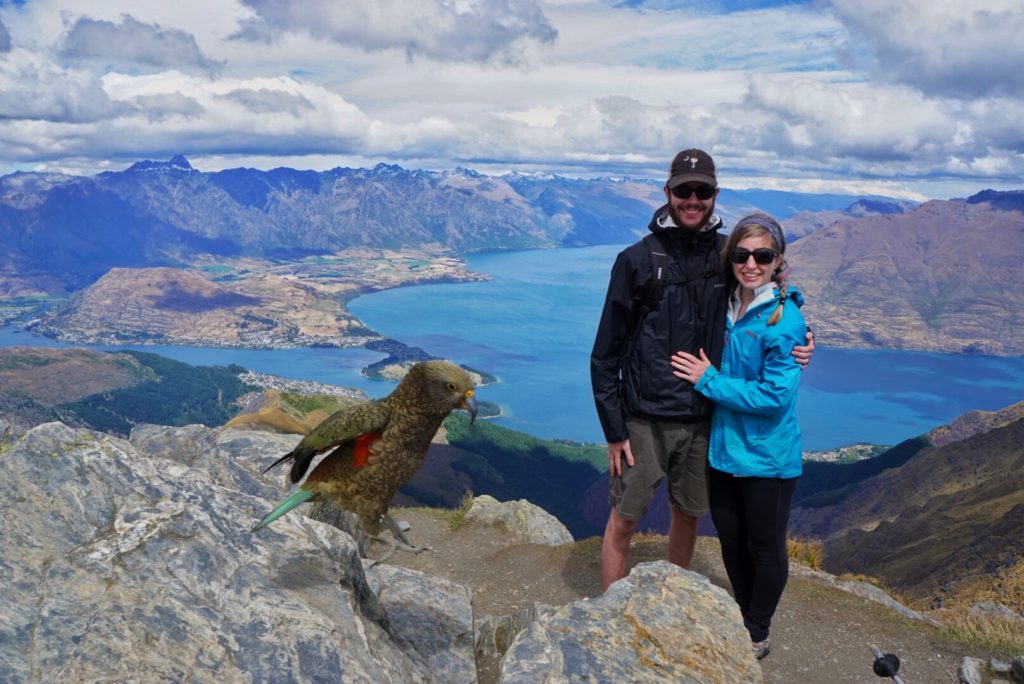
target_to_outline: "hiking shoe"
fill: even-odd
[[[765,640],[758,642],[752,642],[752,649],[757,660],[763,659],[765,657],[770,653],[770,641],[767,637]]]

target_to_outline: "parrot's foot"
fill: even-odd
[[[383,563],[398,551],[404,551],[416,554],[426,551],[433,550],[428,547],[418,547],[411,544],[401,535],[402,539],[397,536],[376,535],[368,537],[372,540],[380,542],[388,546],[388,551],[380,558],[373,562],[371,566]]]
[[[400,524],[386,514],[382,516],[381,520],[391,533],[391,537],[389,538],[382,535],[370,536],[369,538],[388,545],[389,549],[386,554],[375,562],[374,564],[382,563],[393,555],[399,550],[417,554],[431,549],[427,547],[418,547],[413,545],[406,536],[401,528]]]
[[[408,538],[405,536],[404,531],[409,529],[407,522],[403,531],[402,525],[389,515],[385,513],[380,519],[392,534],[397,542],[400,542],[406,546],[412,548],[414,548]]]

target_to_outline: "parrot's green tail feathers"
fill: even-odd
[[[314,494],[311,490],[299,489],[282,502],[269,514],[250,530],[254,533],[276,520],[299,505],[307,501],[312,498]]]

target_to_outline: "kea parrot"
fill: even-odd
[[[290,452],[266,468],[263,473],[291,460],[290,480],[294,483],[302,481],[316,455],[330,451],[313,469],[295,492],[252,528],[252,532],[258,531],[300,504],[315,499],[322,499],[357,515],[367,533],[379,541],[385,541],[380,535],[382,522],[392,532],[391,553],[398,548],[415,552],[423,550],[411,545],[396,523],[387,513],[389,503],[399,488],[417,472],[423,461],[430,443],[445,417],[455,408],[468,410],[473,422],[477,412],[474,385],[468,372],[453,363],[441,360],[429,360],[414,365],[391,394],[384,398],[343,408],[330,416],[317,426]]]

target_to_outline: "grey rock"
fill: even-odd
[[[472,597],[468,587],[412,570],[390,565],[374,565],[367,570],[368,581],[386,610],[391,625],[390,632],[397,644],[407,651],[412,651],[424,662],[434,681],[455,684],[475,682],[477,678],[473,636],[474,632]]]
[[[356,543],[362,557],[366,558],[369,542],[369,538],[362,526],[361,522],[356,514],[337,507],[325,500],[323,501],[316,501],[307,506],[303,512],[311,518],[332,526],[348,534]]]
[[[809,568],[798,563],[790,563],[790,571],[791,575],[811,578],[850,593],[885,606],[908,618],[937,627],[942,625],[938,621],[911,609],[898,602],[881,589],[876,586],[866,582],[840,579],[831,574]]]
[[[4,445],[11,444],[16,441],[19,436],[23,433],[24,429],[19,425],[12,422],[5,418],[0,418],[0,455],[3,451]]]
[[[665,682],[699,684],[762,682],[761,670],[754,656],[739,611],[731,597],[703,576],[661,561],[637,565],[627,577],[612,584],[601,597],[573,602],[532,623],[517,636],[501,661],[499,682],[509,684],[544,682]]]
[[[263,474],[265,468],[296,445],[302,437],[238,429],[214,429],[199,425],[176,427],[152,425],[140,425],[133,428],[128,441],[145,456],[177,462],[207,474],[212,483],[275,502],[284,498],[291,484],[286,477],[287,467],[275,472]]]
[[[1011,666],[1010,662],[994,657],[989,660],[989,668],[993,673],[1000,674],[1009,674],[1011,671]]]
[[[574,542],[572,535],[558,519],[546,511],[524,499],[511,502],[500,502],[488,495],[474,497],[472,505],[466,516],[468,520],[478,523],[492,525],[505,529],[513,539],[520,542],[551,546]]]
[[[197,463],[206,464],[216,455],[217,431],[203,425],[190,425],[182,427],[175,427],[147,424],[140,424],[132,428],[128,441],[139,451],[147,456],[175,460],[191,467]]]
[[[968,617],[974,619],[996,619],[1024,625],[1024,616],[1008,607],[1002,604],[993,602],[980,602],[972,604],[968,612]]]
[[[476,682],[475,656],[505,651],[508,681],[535,681],[540,674],[595,681],[655,681],[667,672],[672,681],[761,681],[743,677],[758,671],[733,601],[704,578],[663,563],[642,566],[600,598],[557,609],[537,604],[515,615],[487,619],[475,630],[469,589],[392,565],[364,569],[359,546],[346,532],[343,512],[304,507],[329,525],[293,511],[254,536],[248,529],[288,493],[286,475],[261,471],[293,446],[300,437],[235,429],[139,425],[126,440],[53,422],[22,432],[0,420],[0,592],[6,604],[0,614],[0,681],[210,681]],[[494,524],[516,530],[510,538],[572,541],[531,505],[494,503]],[[727,668],[729,680],[714,679]]]
[[[506,652],[514,639],[520,632],[541,616],[549,615],[555,611],[554,607],[536,602],[512,615],[498,616],[485,616],[477,622],[475,639],[477,656],[498,657]]]
[[[1020,655],[1012,659],[1011,664],[1011,673],[1012,679],[1020,684],[1024,684],[1024,655]]]
[[[970,657],[965,657],[961,662],[958,671],[958,676],[960,684],[984,684],[983,675],[985,664],[982,660]]]
[[[392,641],[383,607],[366,582],[356,545],[340,531],[292,513],[256,535],[249,534],[250,524],[267,512],[273,503],[219,483],[234,478],[231,464],[223,463],[217,478],[176,458],[148,457],[124,440],[51,422],[31,429],[6,448],[0,460],[0,514],[6,522],[0,529],[0,585],[6,606],[0,615],[0,681],[350,681],[415,682],[432,680],[430,670]],[[208,434],[186,430],[167,438],[209,445]]]

